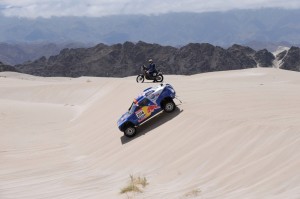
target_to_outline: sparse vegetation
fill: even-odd
[[[198,197],[201,193],[201,190],[199,189],[194,189],[190,191],[185,194],[184,196],[188,198]]]
[[[139,177],[141,176],[136,177],[132,175],[130,175],[130,179],[128,185],[121,189],[120,194],[126,194],[128,198],[132,198],[134,194],[139,193],[142,193],[144,188],[149,184],[146,178],[144,177]],[[129,193],[133,194],[131,197],[127,194]]]

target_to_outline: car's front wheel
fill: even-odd
[[[164,111],[168,113],[173,112],[175,110],[176,106],[174,102],[172,101],[174,100],[166,100],[168,101],[164,102],[163,107]]]
[[[127,137],[134,137],[136,134],[136,128],[132,125],[127,125],[124,130],[124,135]]]

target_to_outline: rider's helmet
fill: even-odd
[[[148,60],[149,63],[153,63],[153,60],[151,59]]]

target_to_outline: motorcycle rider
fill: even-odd
[[[136,80],[138,83],[143,82],[144,82],[145,79],[149,80],[153,80],[153,82],[163,82],[164,77],[163,76],[162,72],[160,70],[156,70],[156,67],[152,59],[148,59],[149,65],[147,65],[143,64],[140,68],[140,69],[142,73],[137,76]]]
[[[152,77],[153,77],[153,75],[156,71],[157,73],[155,64],[152,59],[150,59],[148,60],[149,64],[148,67],[146,69],[148,74]]]

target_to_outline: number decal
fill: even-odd
[[[142,108],[141,110],[137,111],[136,114],[137,118],[139,119],[143,119],[145,116],[145,114]]]

